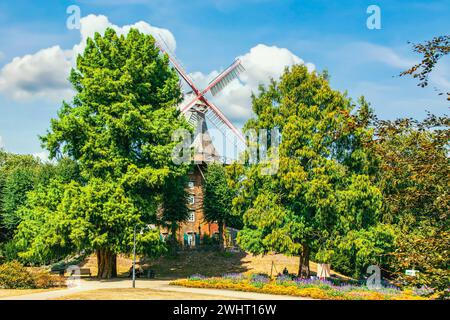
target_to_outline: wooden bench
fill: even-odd
[[[91,273],[90,268],[80,268],[79,271],[79,273],[80,276],[87,275],[90,277],[91,277]],[[76,274],[78,270],[71,270],[71,272],[70,276],[77,275],[79,274],[77,274]]]
[[[65,270],[63,269],[57,269],[55,270],[51,270],[50,273],[53,274],[58,274],[60,276],[64,276]]]

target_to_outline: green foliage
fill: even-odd
[[[18,224],[17,212],[17,208],[24,203],[26,192],[33,188],[35,181],[35,170],[39,165],[39,161],[29,155],[18,155],[6,152],[0,149],[0,242],[5,241],[11,238],[14,228]]]
[[[103,37],[96,32],[94,39],[88,39],[85,52],[77,58],[77,69],[72,70],[70,80],[77,93],[71,105],[65,103],[58,114],[58,119],[52,119],[51,130],[41,139],[53,157],[63,153],[79,162],[83,176],[87,178],[93,177],[117,179],[124,179],[137,195],[147,198],[148,191],[167,177],[170,170],[176,170],[171,160],[171,152],[176,142],[171,141],[172,131],[187,125],[175,107],[181,99],[181,94],[176,73],[169,65],[167,57],[161,56],[152,36],[139,33],[136,29],[132,29],[126,36],[118,36],[113,29],[108,29]]]
[[[48,186],[39,186],[34,190],[28,193],[27,201],[25,205],[21,207],[20,212],[21,221],[18,226],[14,238],[14,242],[17,249],[19,251],[18,256],[23,262],[40,265],[59,260],[75,248],[71,243],[67,235],[68,223],[60,220],[60,215],[58,209],[64,195],[64,190],[65,184],[61,183],[56,180],[52,180]]]
[[[20,220],[20,209],[25,203],[27,199],[27,193],[33,190],[39,186],[47,186],[53,178],[63,183],[67,183],[73,180],[80,181],[80,175],[78,165],[74,161],[67,158],[61,159],[57,164],[47,163],[43,163],[29,155],[18,155],[1,151],[0,152],[0,223],[3,230],[0,230],[0,240],[7,241],[11,239]],[[14,243],[8,243],[3,245],[4,254],[8,260],[18,257],[11,254],[16,251]]]
[[[210,222],[219,221],[223,223],[227,223],[231,215],[231,209],[232,195],[229,188],[225,169],[222,164],[214,163],[208,166],[205,175],[205,180],[203,186],[203,198],[204,212],[206,220]]]
[[[368,266],[373,265],[377,265],[384,269],[392,264],[392,257],[388,254],[394,250],[394,244],[396,236],[396,230],[390,225],[378,224],[367,229],[352,230],[345,234],[333,240],[335,244],[330,260],[334,270],[358,279],[365,277]],[[384,274],[384,276],[389,276],[389,274]]]
[[[272,175],[262,175],[263,163],[246,170],[245,177],[240,184],[238,197],[234,201],[235,208],[242,211],[245,225],[238,238],[239,243],[247,250],[259,254],[271,251],[293,255],[301,255],[303,260],[302,264],[307,267],[310,253],[321,260],[330,260],[329,253],[337,244],[332,240],[353,230],[366,229],[376,224],[381,206],[381,193],[372,183],[369,175],[373,157],[366,150],[365,145],[371,138],[372,131],[368,129],[366,119],[370,111],[364,100],[360,101],[361,107],[359,112],[351,116],[354,106],[346,96],[330,88],[326,76],[315,73],[309,73],[305,66],[294,66],[283,74],[279,82],[273,81],[268,88],[261,87],[259,95],[253,97],[253,108],[256,118],[247,122],[245,129],[280,129],[282,139],[278,153],[271,149],[268,153],[278,155],[279,160],[274,162],[278,167],[278,171]]]
[[[172,236],[170,240],[173,246],[177,246],[176,233],[180,222],[186,221],[188,219],[189,209],[187,204],[188,190],[187,192],[188,175],[168,179],[165,184],[162,194],[162,209],[161,224],[169,228]]]
[[[450,200],[450,160],[448,156],[450,132],[449,128],[450,122],[448,116],[436,117],[430,114],[424,121],[420,122],[409,119],[400,119],[396,121],[378,121],[377,126],[377,134],[379,138],[374,148],[379,158],[380,166],[377,180],[384,197],[383,218],[386,222],[398,224],[402,227],[418,227],[424,222],[440,228],[448,228],[449,224]]]
[[[233,216],[231,207],[233,194],[228,184],[226,171],[222,164],[216,163],[212,163],[207,168],[205,175],[205,180],[203,184],[203,206],[205,219],[209,222],[217,222],[219,226],[219,246],[223,247],[223,225],[234,226],[236,223],[236,217]]]
[[[411,232],[405,237],[399,237],[396,243],[396,251],[393,253],[394,261],[392,269],[396,273],[398,282],[403,285],[413,286],[419,288],[433,288],[434,294],[441,298],[450,298],[449,286],[450,280],[450,270],[449,272],[450,259],[449,251],[450,245],[450,233],[447,227],[447,231],[443,231],[432,227],[427,227]],[[419,271],[416,277],[407,276],[403,273],[407,269],[414,269]]]
[[[34,172],[33,168],[28,168],[20,167],[13,170],[6,179],[3,192],[2,220],[4,226],[11,232],[14,230],[19,222],[19,218],[17,214],[18,208],[25,203],[27,192],[33,189],[34,185]]]
[[[65,163],[57,171],[58,179],[53,179],[46,188],[40,188],[30,194],[21,214],[22,221],[19,225],[15,238],[18,247],[22,250],[19,255],[24,261],[45,261],[59,259],[61,254],[78,250],[96,250],[98,259],[100,277],[110,277],[115,275],[115,258],[117,253],[131,251],[134,227],[140,228],[156,222],[156,213],[164,188],[170,179],[175,179],[186,174],[188,167],[175,165],[171,159],[171,153],[177,142],[172,140],[172,133],[179,128],[188,128],[188,125],[175,106],[182,99],[176,71],[169,66],[168,58],[160,54],[152,36],[142,34],[133,28],[126,36],[118,36],[113,29],[107,29],[103,37],[96,32],[94,39],[88,39],[84,53],[78,56],[76,69],[72,70],[70,80],[77,93],[71,103],[64,103],[58,114],[58,118],[51,121],[51,128],[41,140],[52,156],[58,158],[67,157],[75,161]],[[164,250],[157,228],[137,236],[139,250],[152,255]]]
[[[399,233],[395,243],[395,252],[392,253],[393,261],[390,268],[403,283],[418,286],[426,285],[444,294],[450,278],[448,248],[450,221],[449,217],[450,207],[450,161],[448,156],[450,132],[449,127],[450,121],[447,116],[437,117],[429,114],[424,121],[420,122],[410,119],[400,119],[396,121],[378,121],[377,126],[378,141],[374,146],[380,165],[377,177],[378,184],[383,194],[384,200],[382,213],[385,222],[395,224]],[[404,270],[413,268],[420,271],[419,277],[405,277]]]

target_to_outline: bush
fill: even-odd
[[[65,285],[65,278],[51,275],[47,272],[42,270],[29,270],[17,261],[13,261],[0,265],[0,288],[7,289],[23,289],[46,288],[61,286]]]
[[[17,259],[19,250],[13,240],[10,240],[10,241],[3,243],[0,244],[0,264],[4,261],[12,261]]]
[[[31,273],[33,277],[35,283],[35,287],[38,288],[43,288],[61,287],[65,285],[65,278],[62,276],[58,276],[49,274],[47,271],[41,270],[37,270],[39,271],[32,271]]]
[[[0,265],[0,288],[6,289],[31,288],[36,288],[35,280],[33,276],[24,266],[17,262],[13,261]]]

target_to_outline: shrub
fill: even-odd
[[[21,264],[15,261],[0,265],[0,288],[8,289],[29,288],[36,288],[35,280],[32,274]]]
[[[36,288],[45,288],[60,287],[65,285],[65,278],[62,276],[58,276],[52,275],[47,272],[43,270],[37,270],[39,271],[34,271],[30,273],[32,274],[35,284]]]
[[[61,286],[65,285],[65,278],[51,275],[47,272],[42,270],[29,270],[17,261],[13,261],[0,265],[0,288],[7,289],[23,289],[46,288]]]

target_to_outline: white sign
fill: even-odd
[[[418,275],[416,274],[420,272],[418,271],[413,269],[411,270],[407,270],[406,269],[405,274],[409,276],[415,277]]]

